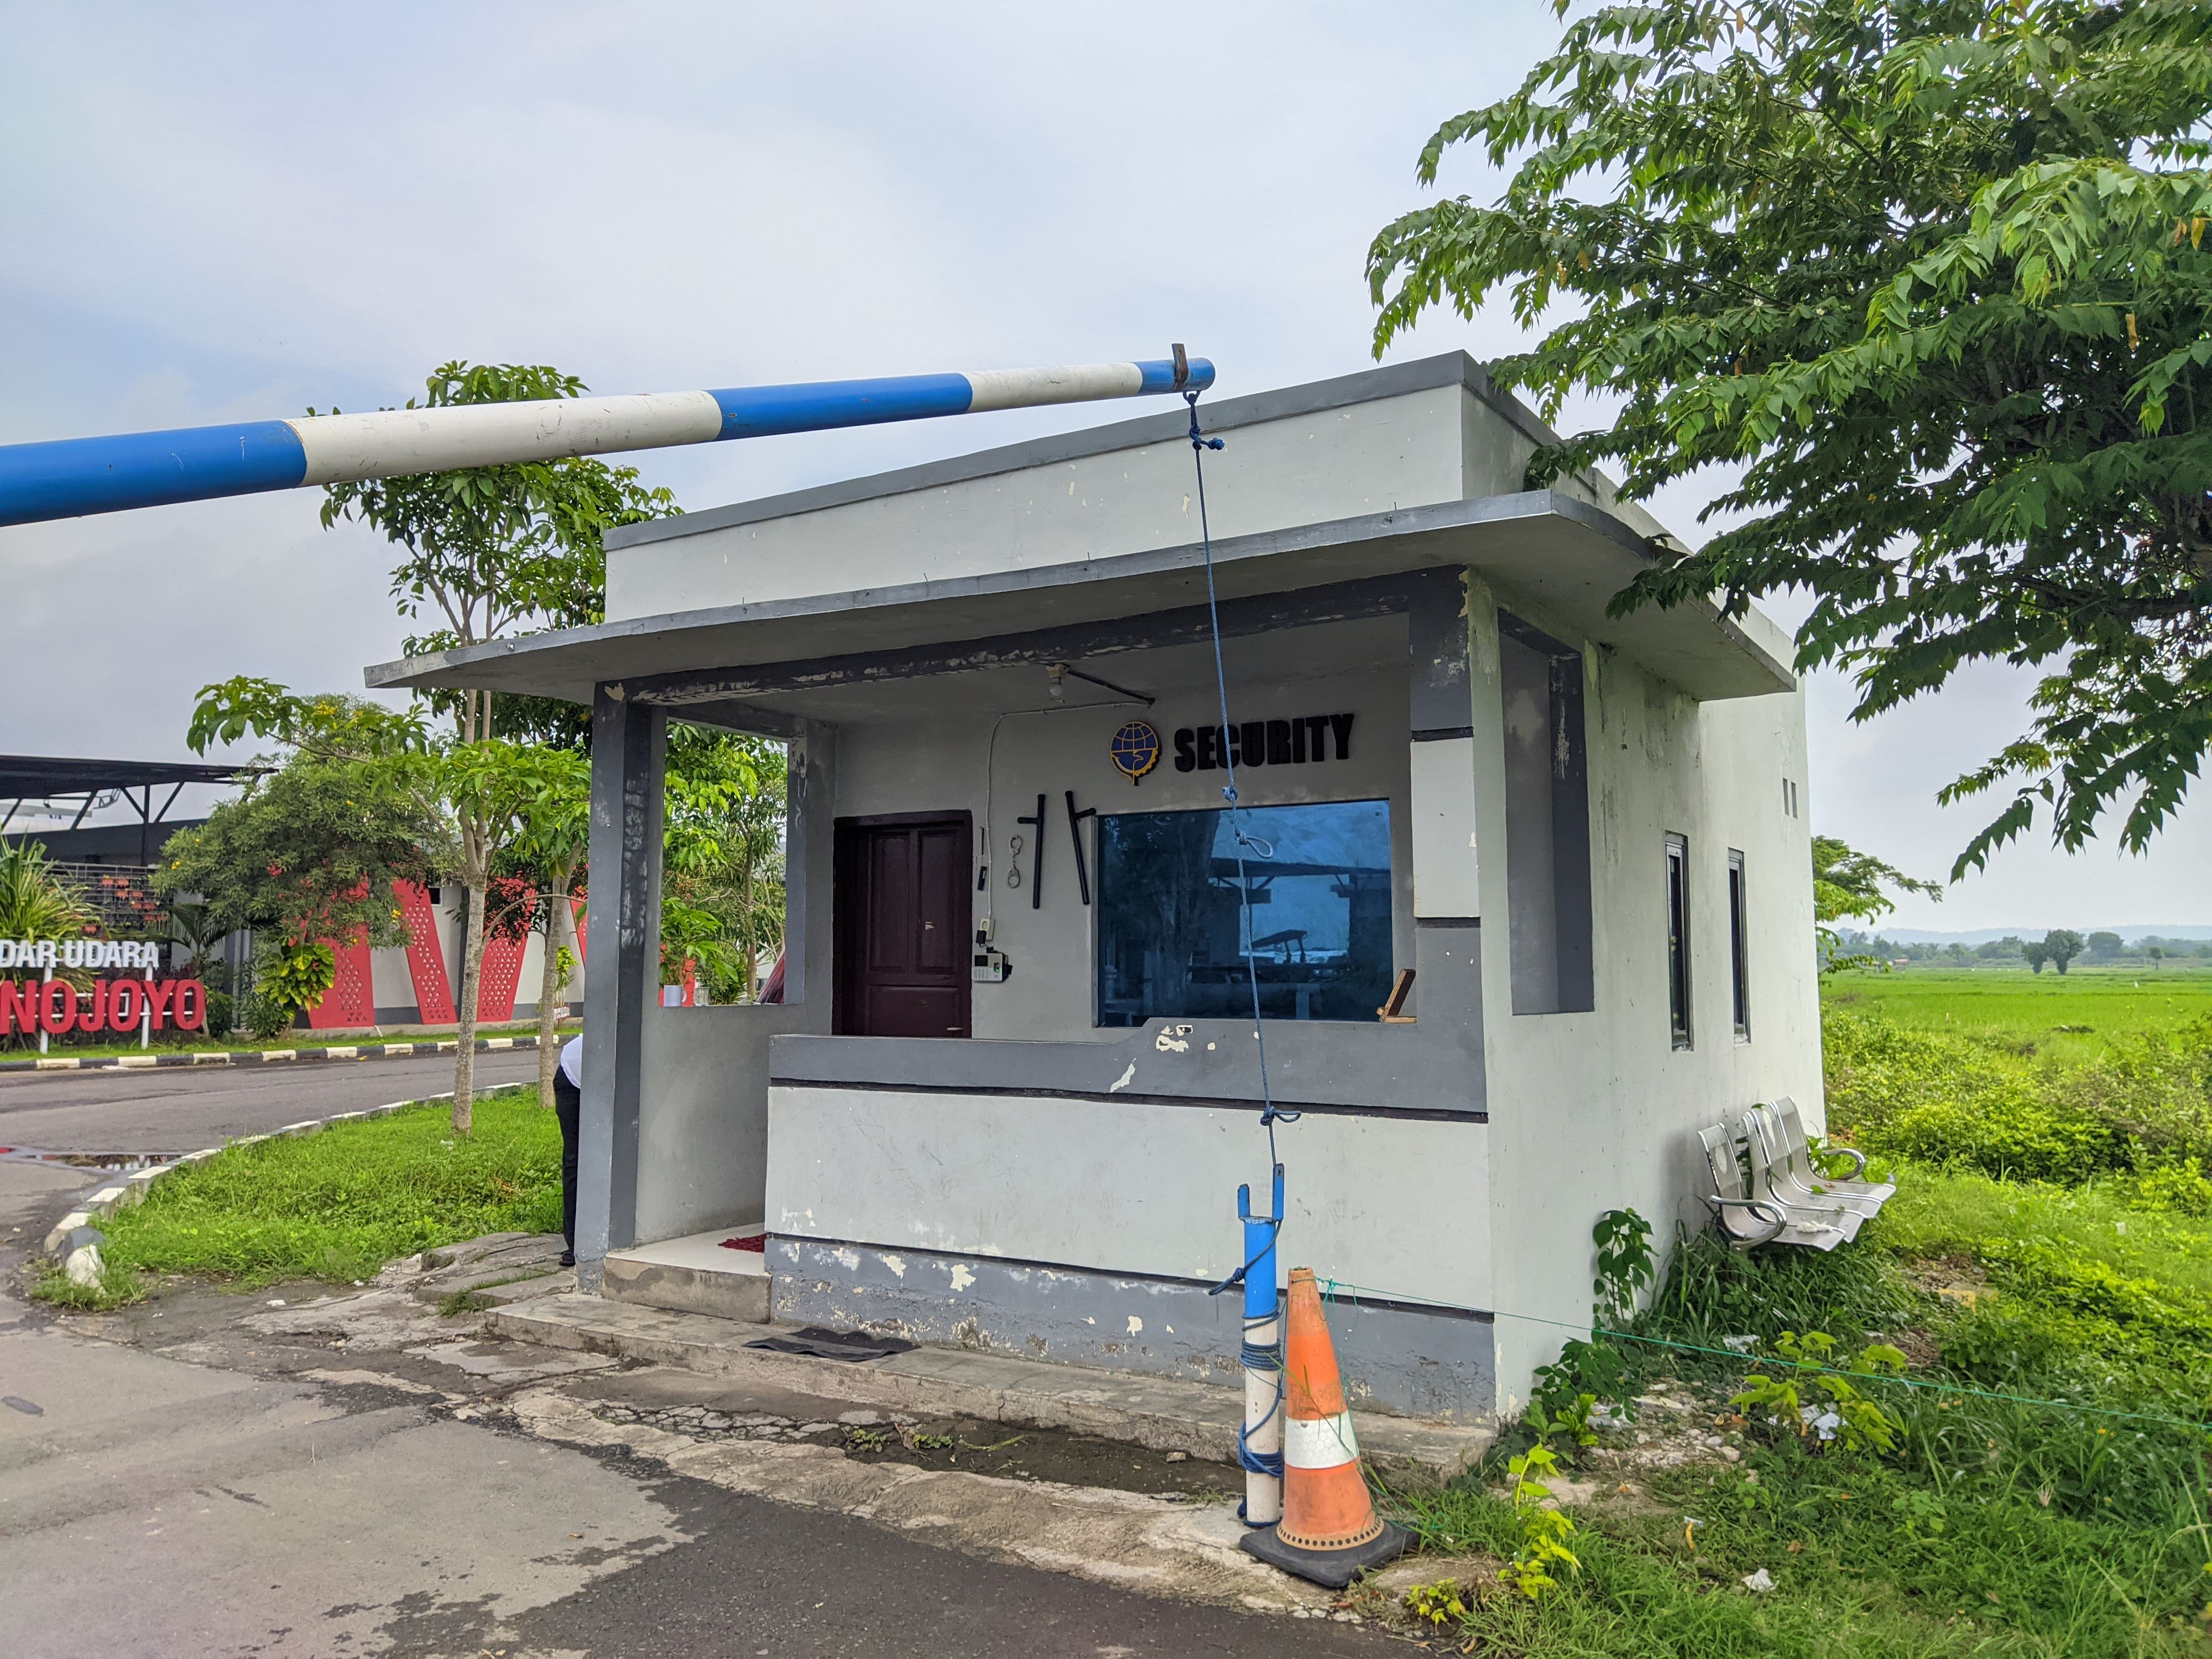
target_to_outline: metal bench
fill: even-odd
[[[1762,1243],[1780,1242],[1830,1251],[1848,1238],[1843,1227],[1826,1216],[1796,1213],[1786,1204],[1770,1196],[1747,1193],[1735,1134],[1723,1122],[1699,1131],[1714,1191],[1705,1199],[1721,1230],[1734,1248],[1745,1251]]]
[[[1897,1190],[1893,1182],[1861,1181],[1866,1164],[1865,1154],[1850,1147],[1825,1148],[1822,1155],[1846,1156],[1856,1161],[1848,1176],[1838,1177],[1826,1174],[1815,1164],[1799,1111],[1789,1097],[1781,1097],[1769,1105],[1755,1105],[1750,1109],[1768,1120],[1770,1144],[1780,1152],[1795,1185],[1804,1189],[1808,1204],[1838,1205],[1871,1218]]]
[[[1735,1249],[1748,1250],[1762,1243],[1782,1243],[1828,1251],[1848,1241],[1856,1233],[1858,1218],[1835,1209],[1806,1209],[1776,1196],[1762,1170],[1763,1141],[1751,1140],[1752,1190],[1747,1191],[1736,1134],[1723,1122],[1698,1132],[1714,1190],[1705,1200],[1721,1231]]]

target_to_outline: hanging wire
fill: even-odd
[[[1279,1110],[1273,1102],[1253,944],[1255,935],[1246,851],[1264,860],[1274,858],[1274,847],[1249,832],[1238,797],[1234,756],[1227,743],[1229,719],[1225,675],[1203,464],[1206,451],[1224,449],[1224,441],[1204,435],[1197,416],[1198,392],[1183,393],[1190,412],[1188,435],[1193,450],[1220,723],[1223,733],[1222,758],[1229,777],[1223,790],[1236,847],[1243,947],[1250,994],[1262,1103],[1261,1125],[1267,1135],[1270,1168],[1279,1166],[1274,1124],[1298,1121],[1298,1112]],[[1238,1427],[1237,1462],[1246,1472],[1281,1480],[1285,1473],[1284,1454],[1256,1451],[1249,1438],[1287,1408],[1281,1352],[1282,1312],[1279,1293],[1273,1314],[1243,1322],[1239,1362],[1246,1370],[1273,1371],[1276,1379],[1275,1399],[1261,1423]],[[1240,1284],[1267,1253],[1263,1251],[1242,1264],[1209,1295],[1218,1295]],[[1276,1325],[1276,1345],[1262,1347],[1252,1342],[1253,1331],[1269,1322]],[[1273,1249],[1284,1219],[1279,1213],[1270,1218],[1267,1250]],[[1252,1525],[1241,1500],[1237,1513]]]
[[[1203,465],[1205,452],[1224,448],[1224,440],[1204,436],[1198,417],[1198,392],[1183,393],[1190,413],[1188,436],[1193,449],[1206,576],[1208,609],[1221,727],[1224,736],[1222,758],[1229,777],[1223,789],[1236,846],[1243,951],[1247,966],[1263,1106],[1261,1122],[1268,1133],[1271,1167],[1276,1161],[1273,1127],[1277,1121],[1296,1122],[1301,1114],[1277,1109],[1273,1103],[1257,979],[1252,959],[1254,927],[1246,857],[1247,849],[1263,860],[1273,858],[1273,847],[1249,833],[1239,799],[1234,754],[1226,743],[1229,720],[1225,675]]]

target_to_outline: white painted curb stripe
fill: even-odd
[[[720,404],[706,391],[556,399],[302,417],[289,422],[307,456],[301,484],[307,485],[709,441],[720,437],[724,419]]]
[[[1309,1470],[1330,1470],[1356,1461],[1359,1449],[1349,1411],[1315,1420],[1291,1417],[1285,1425],[1284,1457],[1286,1467]]]

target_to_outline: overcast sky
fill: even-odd
[[[1176,338],[1217,362],[1224,395],[1354,371],[1370,361],[1363,251],[1380,224],[1425,198],[1412,177],[1419,145],[1443,118],[1504,92],[1555,35],[1548,6],[1510,0],[1455,5],[1120,4],[1111,7],[459,4],[372,7],[0,5],[9,48],[0,58],[0,442],[400,403],[445,358],[554,362],[603,391],[633,391],[1158,356]],[[244,672],[306,688],[358,690],[362,665],[399,654],[384,545],[362,531],[318,527],[319,492],[302,491],[0,532],[11,647],[0,665],[0,750],[177,759],[195,688]],[[2023,678],[1984,668],[1902,715],[1852,728],[1845,686],[1816,680],[1812,700],[1812,822],[1918,872],[1940,874],[1981,816],[1933,805],[1933,790],[2020,730]],[[2198,801],[2147,858],[2015,847],[1938,906],[1914,902],[1899,923],[1945,928],[2212,923],[2212,813]],[[1098,421],[1079,408],[656,453],[638,464],[694,509]],[[1488,358],[1516,339],[1510,317],[1442,315],[1395,348],[1393,359],[1460,348]],[[1711,487],[1690,485],[1653,505],[1686,538]],[[1463,156],[1446,185],[1486,197],[1496,180]],[[1793,624],[1801,608],[1782,595],[1767,609]]]

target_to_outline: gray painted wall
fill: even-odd
[[[1111,1370],[1162,1373],[1229,1387],[1240,1385],[1241,1294],[1215,1295],[1198,1282],[1079,1272],[1044,1265],[913,1250],[889,1253],[794,1238],[774,1238],[767,1249],[777,1319],[903,1335],[910,1340]],[[1448,1419],[1480,1420],[1494,1395],[1492,1327],[1484,1316],[1382,1305],[1344,1297],[1328,1308],[1331,1335],[1353,1406]]]
[[[649,1008],[643,1024],[643,1064],[635,1230],[639,1242],[653,1242],[723,1226],[757,1224],[762,1221],[768,1148],[767,1078],[769,1040],[775,1032],[804,1029],[807,1011],[798,1007],[734,1006],[702,1008]]]
[[[1251,1109],[775,1085],[769,1093],[769,1231],[891,1252],[918,1249],[951,1256],[1016,1259],[1090,1271],[1218,1282],[1239,1264],[1237,1187],[1267,1192],[1269,1143]],[[1407,1120],[1315,1113],[1277,1133],[1288,1185],[1283,1267],[1304,1266],[1389,1299],[1484,1311],[1492,1304],[1488,1233],[1490,1186],[1487,1130],[1480,1121]]]

